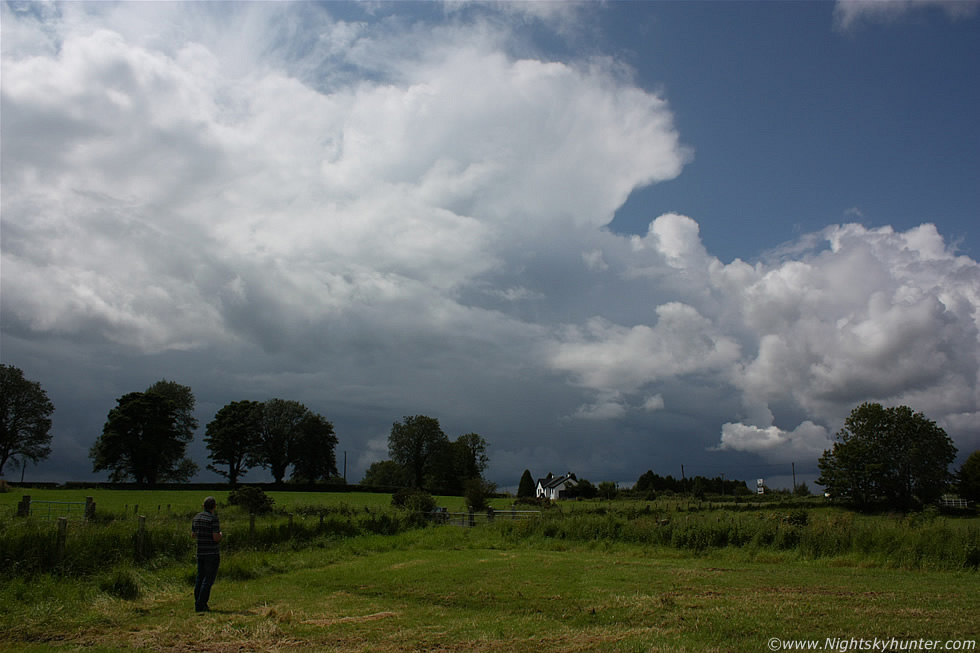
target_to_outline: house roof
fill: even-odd
[[[572,473],[570,471],[569,473],[561,476],[554,476],[550,479],[546,478],[538,479],[538,485],[545,489],[554,488],[564,484],[574,484],[576,481]]]

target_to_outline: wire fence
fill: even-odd
[[[425,514],[432,523],[468,527],[489,523],[497,520],[505,520],[514,521],[532,519],[540,516],[540,511],[518,510],[490,510],[483,512],[460,512],[434,511]]]

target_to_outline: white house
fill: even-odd
[[[540,498],[544,497],[550,500],[556,500],[564,496],[567,489],[575,486],[577,482],[575,475],[570,472],[568,474],[556,477],[549,473],[547,477],[542,479],[538,479],[536,490],[536,497]]]

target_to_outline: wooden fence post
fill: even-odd
[[[145,532],[145,522],[146,518],[145,515],[140,515],[139,520],[137,536],[137,540],[136,555],[137,561],[143,560],[144,556]]]
[[[22,517],[26,517],[30,516],[30,507],[31,499],[30,495],[23,495],[20,504],[18,504],[17,512],[17,516]]]
[[[95,505],[94,498],[90,496],[86,497],[84,517],[85,520],[89,520],[95,518]]]
[[[56,548],[56,557],[58,564],[61,564],[64,558],[67,533],[67,517],[58,517]]]

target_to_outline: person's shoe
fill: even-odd
[[[195,612],[199,613],[210,612],[209,607],[207,606],[202,607],[204,608],[199,608],[195,607]]]

